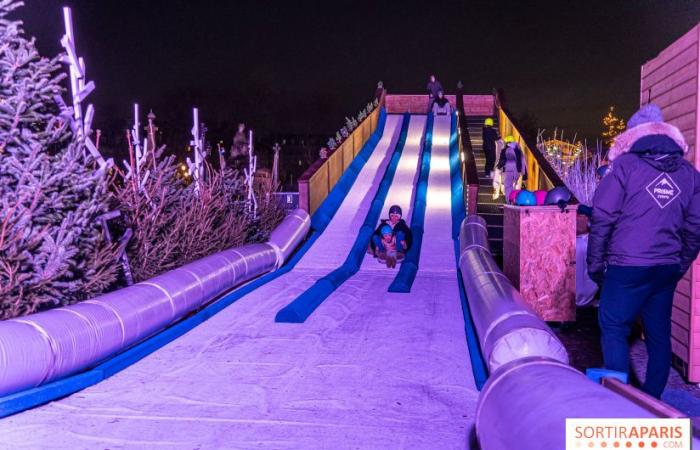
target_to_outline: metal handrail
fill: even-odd
[[[566,186],[564,182],[556,171],[537,146],[536,141],[532,136],[527,135],[522,132],[523,128],[519,126],[518,122],[505,104],[502,92],[498,90],[494,89],[494,94],[495,108],[500,111],[510,125],[516,132],[518,136],[524,152],[532,156],[529,161],[533,163],[536,170],[532,173],[528,173],[529,178],[527,182],[527,186],[529,190],[548,189],[559,186]],[[572,192],[572,202],[577,204],[577,201]],[[500,123],[501,128],[508,124]],[[544,180],[539,176],[543,174]]]

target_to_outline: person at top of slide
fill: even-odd
[[[451,106],[448,100],[444,95],[442,91],[438,91],[438,96],[435,100],[433,104],[432,113],[436,115],[449,115],[451,112]]]
[[[412,233],[405,221],[401,218],[402,211],[399,205],[391,205],[389,212],[389,219],[382,219],[379,225],[371,237],[370,246],[370,251],[375,257],[379,257],[382,262],[381,254],[387,251],[383,243],[382,228],[388,225],[392,235],[395,239],[396,247],[396,259],[400,260],[404,257],[406,252],[411,248],[412,242]]]
[[[437,81],[435,75],[430,75],[429,82],[427,85],[427,89],[429,97],[429,103],[427,112],[430,113],[433,111],[433,105],[435,101],[438,97],[438,93],[443,90],[441,83]]]

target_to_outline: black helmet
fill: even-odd
[[[558,186],[550,190],[547,194],[545,200],[545,205],[559,205],[568,203],[571,199],[572,196],[570,191],[566,187],[562,186]]]
[[[402,215],[402,211],[400,206],[396,205],[392,205],[389,210],[389,214],[397,214]]]

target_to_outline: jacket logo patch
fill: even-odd
[[[680,189],[670,176],[666,173],[662,173],[647,186],[647,191],[656,202],[662,210],[680,195],[681,191]]]

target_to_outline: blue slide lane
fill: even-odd
[[[386,121],[386,113],[383,108],[380,112],[377,128],[314,214],[311,219],[312,231],[307,239],[281,269],[267,274],[235,290],[190,316],[140,343],[86,371],[34,388],[5,396],[0,398],[0,418],[8,416],[49,402],[69,395],[96,384],[128,367],[193,329],[239,299],[265,284],[289,272],[298,262],[318,238],[325,229],[351,188],[361,170],[374,151],[383,134]]]
[[[461,272],[459,268],[459,233],[462,222],[466,216],[466,212],[463,197],[463,182],[461,177],[458,138],[456,130],[456,117],[453,113],[451,123],[450,146],[451,201],[452,221],[452,236],[454,243],[455,258],[457,269],[457,279],[465,324],[465,331],[472,369],[476,387],[481,390],[487,379],[487,371],[468,304],[465,289],[462,282]]]
[[[421,161],[419,177],[416,186],[416,194],[414,200],[413,209],[410,227],[413,235],[413,243],[400,267],[399,272],[389,287],[387,292],[404,293],[409,293],[416,276],[418,270],[423,236],[424,232],[424,223],[426,208],[426,201],[431,159],[433,125],[434,121],[434,116],[429,114],[427,120],[425,141],[421,157]]]
[[[380,215],[406,142],[410,115],[404,114],[399,140],[364,221],[360,228],[356,239],[344,263],[336,269],[318,280],[308,289],[277,313],[275,321],[289,323],[303,323],[321,303],[348,279],[358,271],[365,255],[376,224]]]

